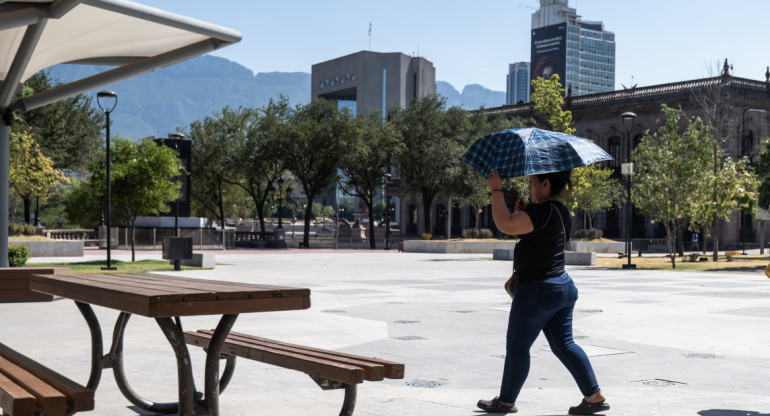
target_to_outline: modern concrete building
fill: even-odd
[[[530,62],[517,62],[509,65],[509,69],[507,77],[506,90],[506,105],[512,105],[520,103],[525,103],[529,102],[529,98],[531,85],[530,80]]]
[[[582,20],[574,8],[568,7],[568,0],[540,0],[541,8],[532,15],[532,67],[531,72],[533,78],[554,73],[558,73],[565,88],[571,87],[573,95],[583,95],[611,91],[615,90],[615,33],[604,30],[603,22]]]
[[[402,53],[383,53],[368,51],[361,51],[356,53],[313,65],[311,79],[311,97],[338,101],[340,105],[351,108],[354,114],[368,114],[374,111],[382,112],[383,116],[387,117],[387,109],[396,106],[406,108],[415,98],[436,95],[435,68],[431,62],[421,57],[412,57]]]

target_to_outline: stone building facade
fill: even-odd
[[[626,131],[620,118],[621,113],[629,111],[637,115],[634,127],[630,134],[633,146],[638,143],[647,129],[654,132],[659,126],[658,120],[662,117],[661,104],[682,110],[686,118],[707,116],[700,102],[705,97],[712,97],[718,91],[721,97],[724,150],[731,158],[738,159],[746,155],[755,164],[764,141],[770,136],[770,68],[766,74],[766,81],[760,81],[730,76],[727,67],[720,76],[574,97],[567,95],[564,107],[572,113],[576,135],[589,138],[606,150],[616,161],[605,162],[606,166],[616,168],[619,176],[620,163],[625,162],[627,155]],[[760,241],[767,241],[764,228],[750,213],[735,212],[728,221],[719,224],[720,247],[727,249],[755,245]],[[625,235],[625,210],[620,209],[596,216],[594,227],[604,229],[606,237],[620,237]],[[645,217],[634,214],[631,231],[632,238],[652,238],[664,236],[661,227]],[[533,115],[531,103],[486,109],[488,116],[529,117]]]

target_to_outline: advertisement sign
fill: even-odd
[[[538,28],[532,30],[531,45],[531,79],[535,79],[541,77],[548,79],[554,74],[558,74],[563,85],[565,79],[567,38],[567,26],[565,22],[559,24]]]

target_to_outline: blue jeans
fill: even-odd
[[[573,340],[572,325],[573,309],[578,297],[578,291],[569,275],[565,273],[561,276],[534,282],[516,287],[509,317],[506,354],[501,390],[499,397],[502,402],[511,404],[515,402],[526,379],[530,368],[530,348],[542,330],[553,352],[571,373],[585,398],[601,390],[599,386],[588,358],[583,350]]]

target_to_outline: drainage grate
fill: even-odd
[[[402,336],[400,337],[395,337],[392,339],[396,339],[404,341],[424,340],[428,338],[426,338],[418,336]]]
[[[327,310],[323,310],[320,312],[327,313],[346,313],[346,310],[334,309],[325,309]]]
[[[444,385],[446,383],[438,382],[440,381],[420,380],[413,380],[409,382],[404,383],[407,385],[411,387],[424,388],[436,388]]]
[[[642,384],[650,386],[663,387],[678,385],[683,385],[687,383],[685,383],[662,379],[656,379],[641,380],[637,382],[639,382]]]
[[[409,324],[418,323],[422,321],[410,320],[398,320],[393,322],[393,323],[400,324]]]
[[[688,354],[682,354],[684,357],[689,358],[711,359],[718,358],[722,358],[720,357],[719,357],[714,354],[694,353],[690,353]]]

